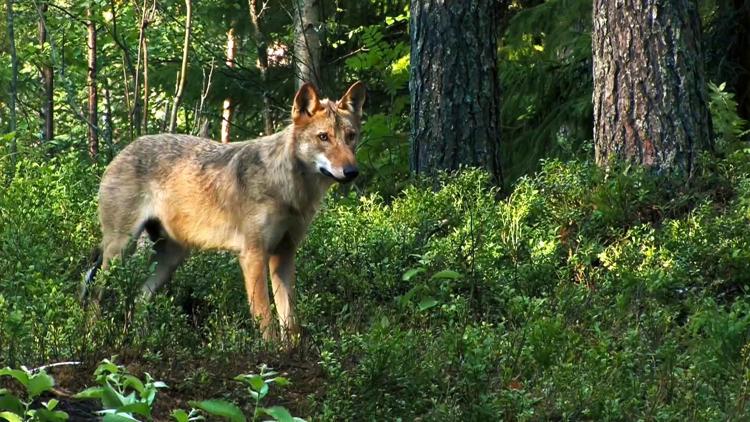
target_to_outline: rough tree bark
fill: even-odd
[[[321,47],[320,38],[318,32],[320,25],[320,21],[319,0],[295,0],[297,4],[294,10],[295,14],[295,31],[294,54],[296,78],[298,90],[305,82],[311,82],[319,88],[321,87],[320,67]]]
[[[185,0],[186,10],[186,15],[185,34],[181,69],[179,75],[179,81],[171,112],[169,131],[171,133],[175,133],[177,121],[177,116],[182,99],[187,76],[188,65],[189,47],[192,19],[192,9],[191,0]]]
[[[489,171],[497,184],[502,182],[499,154],[500,132],[500,91],[497,74],[497,48],[499,0],[477,0],[469,2],[441,0],[412,0],[410,5],[411,61],[410,83],[412,124],[410,162],[411,170],[418,174],[431,174],[438,170],[456,170],[461,164],[484,167]]]
[[[17,93],[18,69],[18,62],[15,44],[14,25],[14,21],[13,0],[6,0],[7,26],[7,30],[11,59],[11,72],[9,109],[10,115],[10,131],[15,132],[17,128],[17,115],[16,111]],[[16,155],[16,137],[14,136],[11,140],[9,152],[11,155],[11,162],[13,165],[12,173],[15,171]]]
[[[42,139],[46,141],[53,139],[54,135],[54,74],[50,58],[42,65],[41,74],[41,79],[44,89],[43,104],[41,112],[43,123]],[[44,2],[39,5],[39,21],[38,25],[39,33],[39,42],[42,47],[47,42],[47,31],[45,15],[48,9],[48,3]]]
[[[234,107],[231,96],[227,96],[223,102],[221,128],[221,132],[220,136],[221,142],[226,144],[230,142],[230,133],[233,116]],[[234,24],[227,33],[226,58],[226,66],[232,70],[235,66],[235,58],[237,49],[236,44]]]
[[[249,0],[249,9],[251,22],[253,29],[253,34],[257,50],[257,60],[256,65],[259,71],[262,88],[263,104],[263,109],[264,131],[266,135],[271,135],[274,131],[273,122],[271,112],[271,99],[267,84],[268,58],[267,44],[260,26],[260,16],[264,10],[258,10],[257,5],[257,0]]]
[[[98,126],[97,109],[98,101],[96,80],[97,68],[97,42],[96,27],[93,19],[91,7],[87,7],[87,27],[88,39],[87,43],[88,57],[88,70],[87,74],[88,96],[88,150],[90,157],[94,158],[98,155],[99,149],[99,144],[97,128]]]
[[[697,150],[710,142],[710,124],[706,98],[701,45],[701,33],[699,17],[695,5],[689,0],[594,0],[593,30],[594,114],[594,135],[596,162],[605,167],[613,157],[653,168],[657,171],[679,172],[689,176],[693,169],[693,161]]]

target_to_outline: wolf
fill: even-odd
[[[128,145],[106,168],[99,189],[99,216],[102,238],[96,263],[86,276],[82,295],[100,268],[106,269],[115,257],[124,257],[132,251],[133,241],[145,230],[153,243],[155,269],[142,286],[143,297],[149,298],[168,280],[193,249],[211,249],[232,251],[238,254],[251,314],[257,321],[266,340],[278,338],[288,341],[299,335],[299,326],[294,312],[295,252],[302,242],[328,188],[333,184],[350,182],[358,176],[355,148],[360,136],[362,115],[366,92],[364,84],[356,81],[338,101],[320,98],[316,87],[308,82],[300,87],[293,100],[290,124],[280,132],[249,141],[225,144],[187,135],[164,134],[143,136]],[[279,326],[278,332],[273,325],[267,279],[269,273]]]

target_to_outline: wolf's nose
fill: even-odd
[[[353,166],[348,166],[343,169],[343,172],[345,177],[348,181],[352,180],[358,176],[359,172],[357,167]]]

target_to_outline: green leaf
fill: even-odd
[[[9,412],[0,412],[0,419],[3,419],[9,422],[22,422],[22,418],[17,415],[13,413]]]
[[[105,358],[99,365],[96,369],[94,375],[97,376],[107,373],[115,374],[120,372],[120,368],[109,360]]]
[[[151,385],[155,388],[169,388],[167,384],[161,381],[156,381]]]
[[[212,415],[224,417],[228,419],[232,422],[246,422],[246,419],[241,410],[235,404],[222,400],[207,400],[203,401],[190,401],[189,404],[194,407],[201,409]]]
[[[124,379],[123,386],[132,388],[136,390],[140,394],[138,395],[143,395],[145,387],[142,381],[136,377],[131,375],[124,375],[122,378]]]
[[[248,381],[250,385],[253,389],[254,390],[259,392],[265,385],[265,382],[261,376],[257,375],[254,375],[250,377],[249,376]]]
[[[101,399],[103,407],[107,409],[116,409],[121,407],[129,403],[126,398],[116,391],[109,385],[105,385],[103,388],[103,393]]]
[[[31,398],[35,398],[42,393],[50,390],[54,385],[54,379],[49,375],[45,372],[41,372],[34,375],[29,379],[27,389]]]
[[[269,389],[269,385],[264,383],[263,387],[260,388],[262,389],[258,392],[259,394],[261,399],[263,399],[268,393]]]
[[[59,401],[58,400],[53,398],[54,399],[50,399],[45,405],[45,407],[49,410],[54,410],[54,408],[58,405]]]
[[[286,386],[290,384],[290,382],[287,378],[282,376],[278,376],[270,380],[270,382],[274,382],[278,385],[282,387]]]
[[[10,411],[17,414],[22,414],[24,410],[24,406],[19,398],[12,394],[6,392],[0,396],[0,410],[5,410]]]
[[[433,307],[437,305],[438,303],[434,298],[430,297],[426,297],[421,300],[420,301],[418,305],[420,311],[423,311]]]
[[[97,386],[95,387],[90,387],[74,395],[73,397],[79,399],[101,399],[104,393],[104,388]]]
[[[134,421],[138,422],[138,420],[130,415],[117,413],[109,413],[103,416],[103,422],[130,422]]]
[[[402,279],[404,281],[409,281],[414,277],[417,275],[425,272],[425,268],[419,267],[415,268],[413,268],[407,271],[403,274]]]
[[[150,417],[151,415],[151,410],[149,406],[145,403],[139,402],[128,404],[117,409],[117,413],[134,413]]]
[[[29,377],[28,373],[22,370],[17,370],[11,369],[6,367],[6,368],[0,370],[0,376],[10,376],[17,380],[25,387],[27,387],[29,382]]]
[[[44,422],[57,422],[66,421],[69,419],[69,415],[67,413],[60,411],[53,411],[46,409],[42,408],[36,410],[35,416],[35,420],[38,419]]]
[[[461,275],[457,272],[449,270],[444,270],[436,273],[432,275],[431,279],[434,280],[453,280],[460,279]]]
[[[171,415],[173,419],[177,422],[189,422],[189,417],[188,413],[184,410],[180,409],[177,409],[172,411]]]
[[[292,416],[289,411],[285,408],[281,406],[275,406],[267,408],[262,408],[261,411],[267,415],[272,417],[274,420],[282,422],[294,422]]]

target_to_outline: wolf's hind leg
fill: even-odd
[[[85,275],[83,280],[80,285],[79,292],[79,301],[85,305],[88,299],[89,288],[92,284],[98,272],[101,267],[103,262],[103,257],[102,252],[98,247],[92,255],[93,266],[89,269]]]
[[[94,265],[87,273],[81,285],[79,293],[79,298],[85,305],[89,297],[89,292],[96,276],[100,269],[105,270],[111,265],[111,260],[117,256],[120,256],[124,259],[127,255],[131,254],[135,247],[135,243],[129,234],[110,233],[104,235],[100,250],[95,259]],[[96,292],[93,296],[97,302],[102,301],[103,289],[97,287]]]
[[[174,272],[188,255],[188,250],[172,239],[168,237],[161,237],[156,239],[153,246],[154,252],[150,260],[150,265],[156,261],[156,267],[153,274],[152,273],[142,287],[142,291],[144,299],[150,299],[156,291],[160,289],[166,282],[170,280]]]

